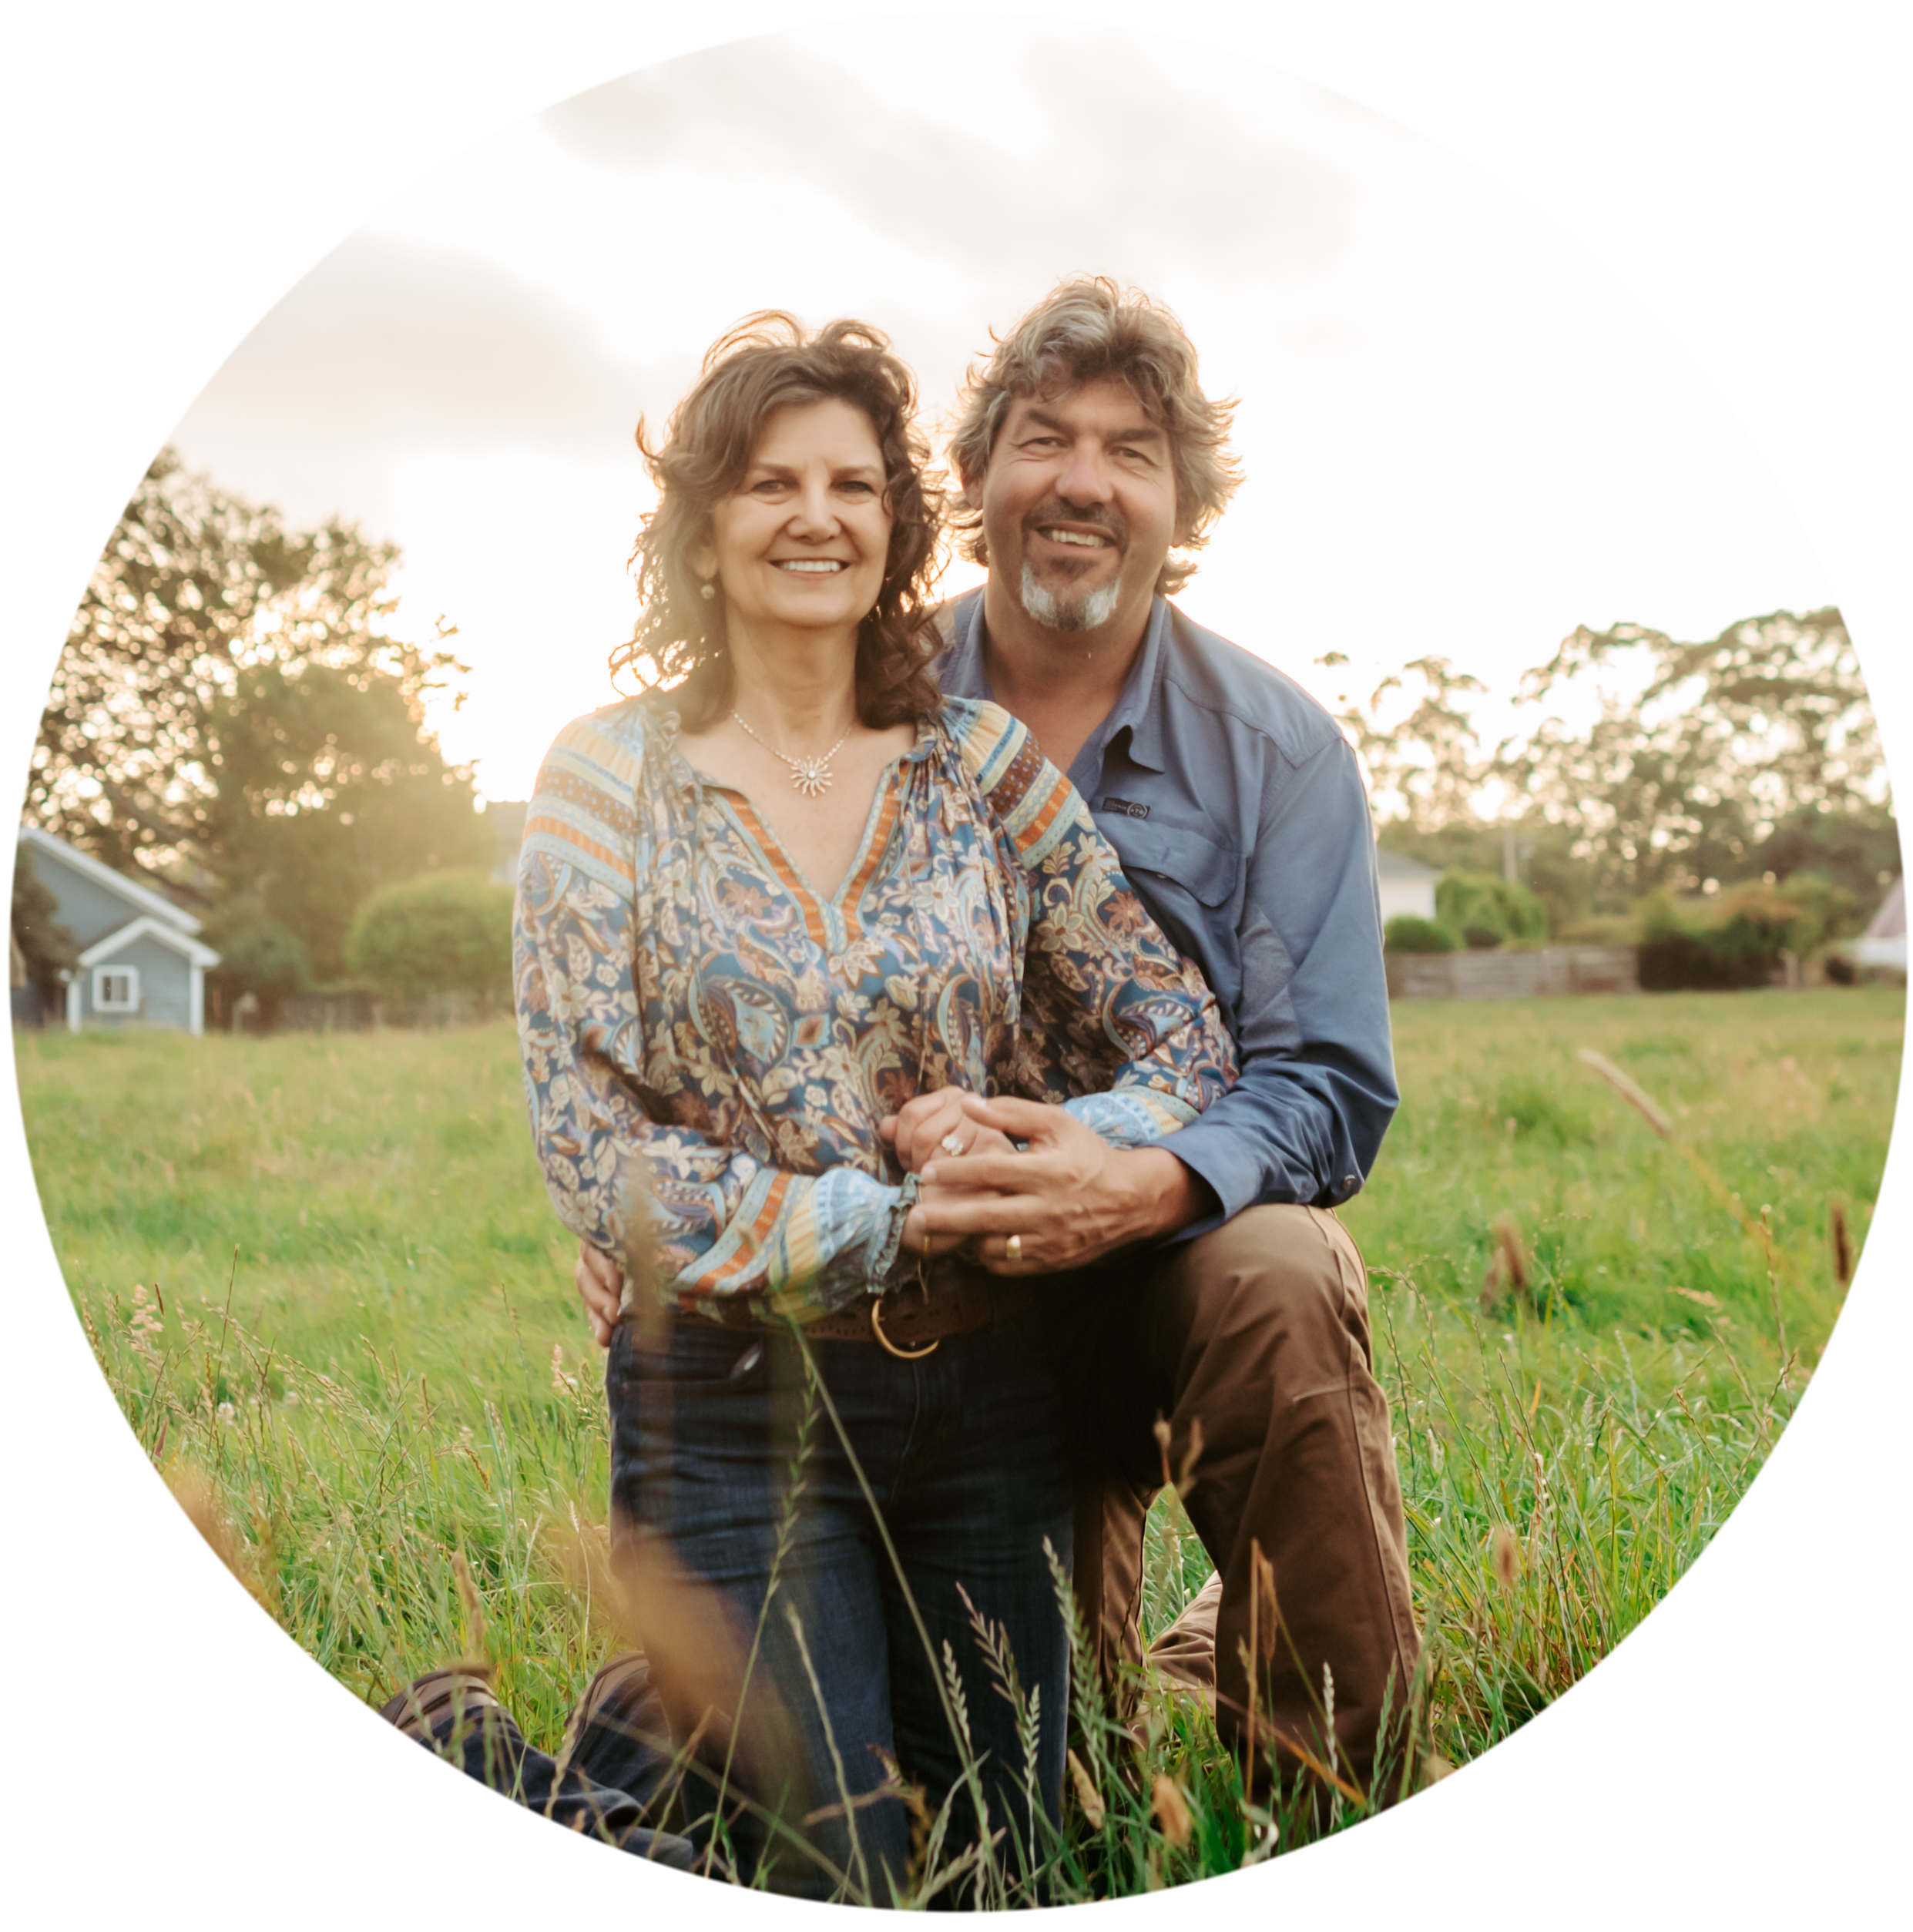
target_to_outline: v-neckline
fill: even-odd
[[[857,849],[833,893],[821,894],[797,860],[787,843],[747,791],[713,777],[684,760],[686,766],[706,789],[729,800],[740,801],[749,817],[749,824],[740,827],[762,847],[773,848],[791,878],[813,903],[842,915],[855,911],[855,904],[845,905],[845,894],[856,884],[859,901],[869,887],[880,826],[885,843],[894,828],[894,820],[887,809],[905,762],[915,756],[916,746],[888,762],[880,773]]]

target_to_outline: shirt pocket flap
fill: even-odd
[[[1096,819],[1097,826],[1116,851],[1126,873],[1140,872],[1158,876],[1184,889],[1205,907],[1215,907],[1227,903],[1234,891],[1239,871],[1239,856],[1234,847],[1218,839],[1213,832],[1156,823],[1112,813]]]

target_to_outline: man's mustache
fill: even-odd
[[[1049,500],[1025,517],[1023,528],[1027,534],[1049,522],[1096,528],[1110,538],[1119,550],[1127,548],[1128,531],[1126,520],[1106,505],[1074,506],[1059,498]]]

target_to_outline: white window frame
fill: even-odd
[[[92,1008],[99,1014],[123,1015],[137,1014],[140,1008],[140,974],[138,968],[109,963],[97,964],[92,969]],[[128,981],[126,997],[123,1001],[109,1001],[106,996],[106,984],[109,977],[122,976]]]

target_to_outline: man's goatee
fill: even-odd
[[[1026,614],[1044,628],[1068,632],[1091,631],[1106,623],[1114,613],[1119,595],[1119,582],[1113,579],[1096,589],[1076,595],[1059,595],[1039,582],[1032,569],[1026,562],[1022,567],[1019,599]]]

